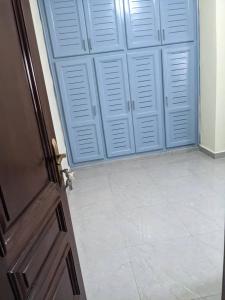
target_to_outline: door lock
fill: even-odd
[[[69,169],[62,169],[62,165],[61,164],[63,159],[66,158],[66,154],[64,153],[60,154],[58,148],[57,142],[55,138],[52,139],[52,144],[54,152],[55,160],[57,168],[58,174],[58,178],[61,185],[64,177],[63,175],[65,175],[65,185],[66,189],[68,186],[69,190],[71,190],[73,189],[72,184],[72,178],[71,174],[74,172],[67,170]]]
[[[68,187],[70,191],[73,190],[73,184],[72,179],[73,175],[73,171],[66,169],[64,169],[60,172],[65,175],[66,179],[65,186],[67,189]]]

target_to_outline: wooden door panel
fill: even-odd
[[[60,282],[59,282],[53,297],[51,298],[55,300],[60,300],[64,297],[69,300],[73,300],[74,298],[74,296],[72,292],[71,287],[69,283],[69,277],[68,269],[66,268],[64,268],[61,274]],[[65,291],[66,289],[66,293],[65,295]],[[65,287],[67,288],[64,288]]]
[[[48,173],[45,166],[45,160],[37,122],[35,116],[34,103],[26,100],[31,98],[31,92],[27,76],[24,70],[24,63],[21,58],[21,49],[13,11],[10,8],[10,0],[6,6],[6,1],[1,1],[0,8],[2,12],[0,23],[0,35],[2,40],[0,53],[3,60],[7,60],[7,64],[1,64],[0,85],[1,94],[5,101],[1,101],[1,123],[5,125],[0,127],[0,136],[4,136],[4,144],[8,147],[1,147],[1,167],[4,171],[4,175],[1,179],[1,194],[2,214],[7,221],[4,225],[5,228],[17,218],[29,204],[32,200],[48,183]],[[7,32],[5,29],[5,24],[7,24]],[[13,169],[8,164],[9,160]],[[7,129],[7,135],[3,134]],[[21,161],[24,161],[21,169]],[[14,51],[9,51],[9,49],[14,49]],[[41,178],[37,182],[36,178]],[[32,111],[33,117],[30,117]],[[10,175],[11,180],[8,179]]]
[[[54,210],[53,216],[49,219],[47,224],[43,224],[41,232],[34,242],[34,237],[28,242],[24,251],[16,260],[15,264],[9,271],[8,275],[14,289],[15,294],[17,294],[18,299],[25,299],[31,291],[33,286],[36,286],[36,282],[42,272],[44,264],[49,264],[48,261],[52,250],[55,246],[58,240],[62,240],[63,233],[60,228],[56,213]]]
[[[67,244],[64,250],[62,258],[61,257],[60,262],[55,271],[54,277],[52,280],[50,288],[48,289],[44,299],[49,300],[56,299],[60,300],[62,299],[75,300],[79,300],[80,294],[80,292],[76,276],[73,275],[75,275],[74,268],[74,264],[72,252],[68,244]]]
[[[83,299],[81,295],[77,278],[75,268],[72,251],[69,244],[66,240],[65,236],[60,235],[56,241],[52,250],[42,270],[42,276],[38,278],[32,291],[30,295],[30,299],[40,300],[38,299],[50,300],[54,299],[59,296],[64,295],[63,297],[57,299],[69,299],[78,300]],[[48,280],[45,279],[48,278]]]
[[[53,213],[54,209],[56,209],[60,202],[60,195],[54,183],[50,183],[36,199],[32,203],[27,209],[24,214],[20,217],[19,222],[19,227],[16,221],[7,231],[3,232],[2,237],[3,243],[2,248],[4,248],[4,253],[10,260],[14,260],[17,254],[14,250],[15,244],[18,252],[22,251],[28,241],[35,239],[35,234],[39,235],[39,232],[43,226],[45,226],[46,222],[51,214]]]

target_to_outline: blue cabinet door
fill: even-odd
[[[136,148],[136,152],[141,152],[162,149],[164,145],[164,141],[163,136],[164,132],[163,115],[162,79],[161,64],[161,52],[157,49],[150,49],[145,51],[136,51],[138,52],[128,54],[128,61],[132,102],[132,106],[134,127]]]
[[[197,81],[195,69],[195,55],[194,57],[195,47],[191,44],[186,44],[182,45],[177,45],[165,47],[163,50],[163,59],[164,79],[165,87],[164,91],[165,103],[166,129],[166,137],[167,147],[181,146],[196,143],[196,134],[197,130],[196,121],[196,81]]]
[[[194,23],[195,25],[194,18],[195,14],[194,13],[194,7],[197,6],[193,4],[195,0],[160,0],[161,12],[162,39],[164,44],[176,43],[190,41],[194,41]]]
[[[123,49],[124,45],[123,40],[124,40],[123,33],[123,25],[122,18],[123,14],[122,9],[122,1],[114,0],[85,0],[84,3],[86,18],[88,34],[89,48],[91,53],[105,52]]]
[[[100,127],[99,107],[95,87],[93,71],[92,59],[88,57],[80,58],[59,62],[56,63],[57,76],[61,95],[62,103],[67,129],[71,154],[74,163],[100,159],[104,157],[103,150],[102,135]]]
[[[83,11],[82,0],[56,0],[45,0],[43,1],[45,9],[48,28],[50,33],[50,37],[53,54],[55,58],[64,57],[88,53],[87,36],[85,26],[84,12]]]
[[[153,46],[161,44],[160,23],[159,1],[151,0],[125,0],[125,9],[126,27],[128,48],[130,49],[135,48]]]
[[[108,157],[118,156],[133,153],[135,152],[131,108],[128,80],[126,57],[124,54],[117,54],[115,55],[102,55],[95,58],[96,70],[97,71],[98,85],[103,122]]]

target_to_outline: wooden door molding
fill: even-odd
[[[39,91],[39,86],[45,86],[43,75],[40,69],[38,70],[34,67],[40,64],[40,58],[37,54],[34,56],[34,51],[37,52],[38,50],[36,42],[34,29],[33,24],[30,19],[30,14],[28,10],[29,4],[29,0],[11,0],[13,5],[16,22],[20,40],[21,48],[22,52],[28,80],[32,96],[33,104],[35,108],[36,116],[40,134],[41,136],[42,144],[45,156],[47,169],[49,173],[49,179],[57,183],[57,173],[51,161],[53,154],[52,150],[50,147],[50,141],[49,141],[47,128],[45,122],[45,116],[51,120],[51,116],[50,111],[46,104],[45,108],[42,104],[43,100],[43,96],[46,103],[48,103],[47,93],[41,95],[40,98]],[[41,76],[39,84],[35,79],[40,76]],[[29,27],[25,26],[29,21]],[[29,48],[33,43],[33,49]],[[53,128],[51,128],[51,135],[53,132]],[[29,41],[29,34],[30,36],[31,44]]]

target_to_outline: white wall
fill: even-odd
[[[200,76],[201,80],[200,82],[201,98],[200,111],[201,109],[200,130],[200,141],[201,145],[210,150],[213,151],[215,150],[215,124],[216,108],[215,104],[216,100],[216,55],[217,57],[216,48],[216,1],[208,0],[200,0],[199,6],[200,10],[200,58],[200,68],[201,72]]]
[[[201,87],[201,102],[200,106],[201,116],[200,124],[201,146],[215,153],[225,152],[225,0],[200,0],[200,49]]]
[[[30,3],[33,19],[39,50],[42,66],[44,74],[49,101],[53,122],[54,127],[60,153],[66,153],[66,149],[65,145],[64,136],[61,124],[60,117],[55,94],[54,89],[53,82],[48,61],[47,52],[40,16],[38,7],[37,0],[30,0]],[[68,167],[68,163],[65,159],[63,162],[63,167],[66,168]]]
[[[225,151],[225,0],[217,0],[217,30],[217,91],[216,114],[216,133],[215,137],[216,143],[215,148],[215,152],[221,152]]]

